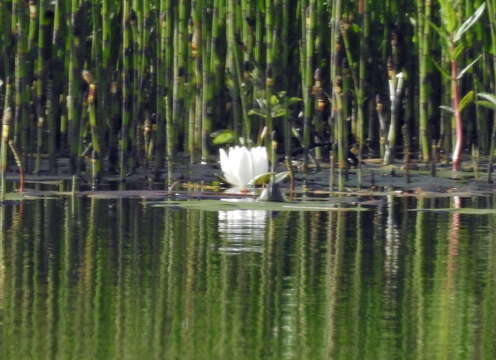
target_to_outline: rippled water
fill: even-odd
[[[381,205],[362,212],[268,212],[260,210],[242,210],[211,212],[147,206],[138,200],[106,200],[88,199],[42,200],[0,207],[0,359],[399,359],[496,359],[496,276],[495,215],[475,215],[410,211],[418,208],[493,207],[488,199],[464,199],[459,203],[448,199],[420,200],[390,197]]]

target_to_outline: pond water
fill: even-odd
[[[496,359],[496,215],[414,211],[423,208],[475,207],[493,208],[490,198],[458,199],[423,199],[386,197],[383,203],[362,212],[270,212],[259,210],[206,211],[166,207],[154,207],[139,200],[49,199],[0,206],[0,359],[347,359]]]

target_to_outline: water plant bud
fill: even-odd
[[[96,84],[92,83],[91,85],[90,83],[87,99],[88,104],[93,104],[94,102],[96,90]]]
[[[325,110],[327,103],[327,101],[323,98],[318,98],[317,101],[316,107],[318,111],[322,111]]]
[[[144,131],[145,135],[149,134],[150,133],[152,129],[152,125],[150,120],[148,119],[146,119],[144,123]]]
[[[268,126],[264,126],[260,134],[260,139],[264,139],[266,135],[268,130],[267,127]]]
[[[37,18],[37,7],[35,2],[34,1],[30,1],[29,4],[29,15],[30,19],[34,19],[33,20]]]
[[[82,77],[85,82],[89,84],[93,84],[95,82],[94,79],[94,78],[91,72],[87,70],[83,70],[82,73]]]

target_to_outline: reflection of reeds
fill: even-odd
[[[124,200],[108,201],[71,198],[66,201],[52,200],[0,208],[0,311],[2,318],[2,353],[7,359],[35,357],[111,358],[132,357],[178,357],[193,359],[200,353],[206,358],[260,358],[269,353],[275,358],[393,358],[397,356],[436,357],[462,349],[468,357],[493,358],[494,298],[494,222],[491,216],[478,217],[472,222],[459,213],[456,222],[450,215],[419,212],[405,214],[411,199],[391,198],[388,204],[371,212],[282,213],[259,216],[257,234],[246,232],[246,236],[261,236],[263,252],[243,251],[234,254],[220,250],[234,231],[214,212],[143,207],[139,202]],[[419,209],[430,204],[421,198],[416,205]]]

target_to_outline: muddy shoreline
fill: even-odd
[[[336,170],[334,178],[334,191],[329,191],[330,170],[328,164],[322,163],[320,169],[311,166],[307,173],[296,171],[294,179],[295,187],[295,196],[307,195],[322,198],[339,195],[360,196],[367,197],[391,194],[398,196],[489,196],[495,193],[496,185],[487,181],[487,164],[483,161],[478,172],[474,172],[470,161],[463,162],[463,171],[453,173],[449,164],[437,164],[436,169],[436,176],[432,176],[430,164],[412,163],[407,175],[403,164],[399,161],[387,166],[382,166],[379,159],[367,159],[358,167],[350,168],[344,182],[344,191],[338,191],[338,175]],[[186,197],[190,194],[198,198],[199,194],[208,198],[215,198],[216,193],[223,194],[228,186],[221,181],[222,174],[218,162],[212,161],[207,164],[191,164],[185,159],[176,163],[172,177],[168,177],[167,170],[154,171],[152,165],[148,168],[137,168],[128,174],[124,182],[120,182],[117,174],[104,175],[96,187],[92,187],[90,175],[85,173],[77,177],[69,173],[68,159],[58,159],[58,174],[50,174],[46,171],[41,171],[39,175],[28,174],[25,178],[25,196],[40,196],[44,194],[71,193],[75,190],[81,196],[166,198],[178,194]],[[10,185],[8,191],[12,193],[16,192],[19,176],[15,171],[10,171],[6,177]],[[282,185],[283,192],[289,194],[289,184],[286,180]],[[283,164],[278,164],[276,171],[287,171]],[[167,184],[167,178],[172,179],[171,184]]]

